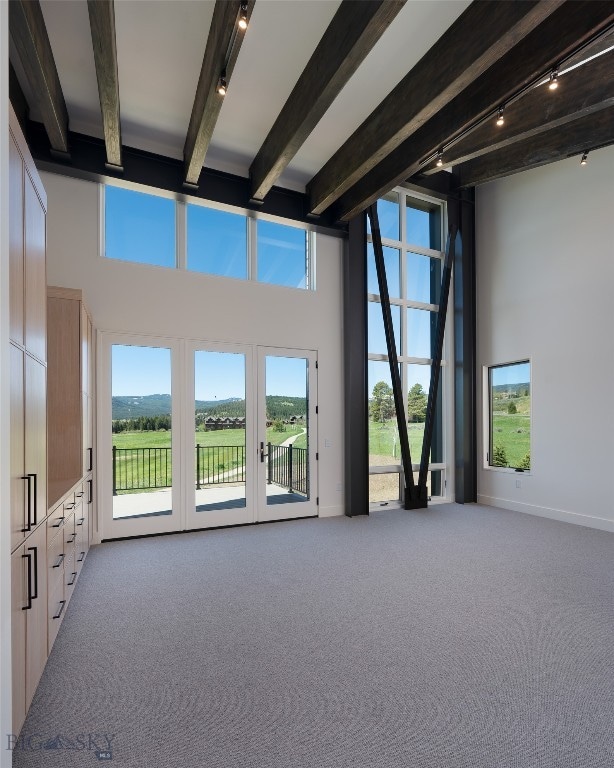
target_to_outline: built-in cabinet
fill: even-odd
[[[46,285],[46,195],[14,113],[11,108],[9,127],[9,301],[11,436],[10,466],[11,486],[11,594],[13,732],[18,734],[31,702],[47,658],[47,540],[46,536],[47,496],[46,400],[47,396]]]
[[[19,734],[88,551],[92,529],[94,489],[93,464],[93,376],[92,325],[78,290],[46,288],[46,195],[14,113],[11,108],[9,157],[10,403],[11,546],[12,733]]]
[[[92,323],[79,290],[53,287],[47,289],[48,375],[48,449],[49,523],[47,527],[49,588],[48,593],[48,650],[53,645],[89,548],[93,523],[94,480],[93,473],[93,376]]]

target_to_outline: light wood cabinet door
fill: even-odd
[[[11,552],[24,540],[29,526],[27,500],[28,480],[24,480],[25,474],[24,462],[25,458],[24,367],[24,352],[11,344],[10,349],[10,426],[11,518]]]
[[[33,183],[28,174],[24,173],[24,208],[25,214],[24,251],[25,265],[24,269],[25,291],[25,343],[26,349],[41,360],[47,361],[46,307],[46,214]]]
[[[48,296],[48,320],[49,338],[48,361],[48,430],[49,505],[53,506],[83,475],[83,438],[81,380],[81,335],[80,330],[81,304],[78,300]]]
[[[29,709],[44,668],[47,658],[47,552],[46,527],[42,524],[24,544],[26,554],[32,554],[31,571],[31,585],[32,593],[31,608],[25,612],[27,617],[26,638],[26,705]]]
[[[19,732],[33,698],[47,659],[47,551],[46,526],[41,524],[12,556],[12,645],[13,667],[13,727],[15,735]]]
[[[24,243],[23,220],[23,204],[24,174],[22,158],[12,134],[10,134],[9,147],[9,279],[10,289],[9,293],[10,315],[10,338],[20,345],[24,345]]]
[[[11,561],[11,582],[12,604],[11,609],[12,661],[12,733],[18,735],[25,719],[26,711],[26,612],[24,608],[27,604],[27,560],[24,556],[24,548],[21,547],[12,554]]]
[[[46,402],[46,367],[26,354],[25,359],[25,462],[26,474],[31,476],[31,520],[33,526],[42,521],[47,513],[47,425]]]

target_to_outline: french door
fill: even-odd
[[[312,516],[318,515],[317,468],[317,357],[314,351],[170,340],[101,334],[100,352],[110,365],[101,389],[107,392],[105,407],[101,409],[100,456],[109,456],[109,466],[101,468],[102,539]]]

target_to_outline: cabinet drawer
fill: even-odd
[[[83,500],[85,499],[86,493],[85,483],[81,483],[76,486],[74,496],[75,494],[75,501],[77,505]]]
[[[70,553],[66,553],[64,575],[64,595],[67,602],[69,601],[77,578],[76,557],[74,549],[71,549]]]
[[[48,593],[53,594],[58,584],[63,584],[65,549],[63,532],[59,531],[55,535],[48,543],[47,548],[48,578]]]
[[[63,580],[56,586],[54,590],[49,592],[48,607],[48,652],[50,652],[57,635],[60,626],[64,616],[66,607],[66,601],[64,595],[64,585]]]
[[[48,516],[47,525],[48,530],[53,533],[53,532],[58,530],[63,526],[70,515],[74,513],[75,503],[74,494],[71,494],[64,502],[56,507]]]
[[[73,511],[65,520],[63,528],[63,538],[65,546],[65,553],[68,558],[68,550],[74,549],[77,535],[75,527],[75,515]]]

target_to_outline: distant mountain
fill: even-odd
[[[167,394],[155,394],[146,396],[112,396],[112,419],[122,419],[137,418],[141,416],[150,416],[167,415],[171,413],[171,396]],[[195,401],[195,411],[205,411],[214,408],[235,403],[244,403],[240,398],[231,398],[221,401]]]
[[[112,396],[112,419],[117,420],[166,415],[171,414],[171,396],[167,394],[156,394],[145,396]],[[274,419],[279,418],[283,419],[295,416],[303,416],[306,412],[306,399],[294,397],[279,396],[267,396],[266,400],[268,417]],[[223,400],[204,401],[199,399],[195,403],[195,412],[214,416],[245,417],[245,401],[240,398],[228,398]]]
[[[494,385],[492,388],[495,393],[506,393],[513,394],[518,396],[522,396],[526,393],[530,393],[530,384],[528,381],[527,383],[507,384]]]

